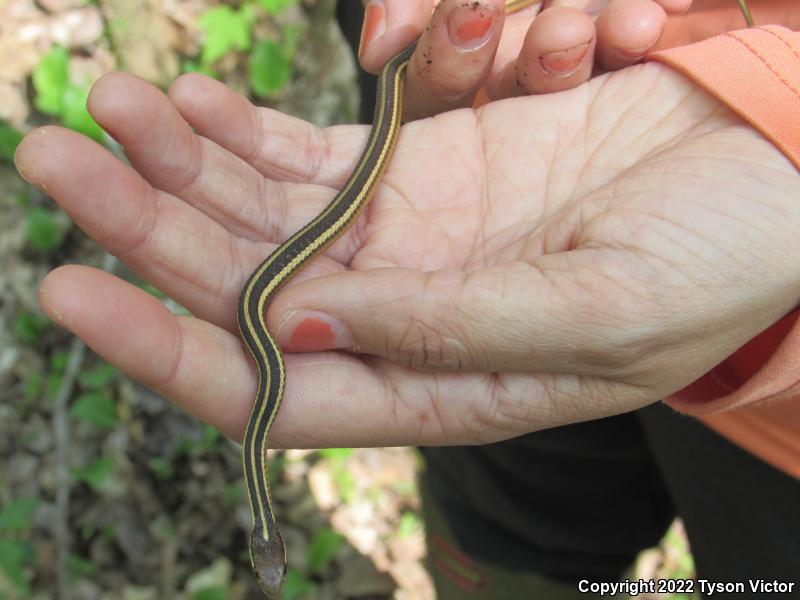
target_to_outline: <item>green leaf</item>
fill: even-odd
[[[62,111],[64,94],[68,85],[68,76],[69,55],[66,49],[55,45],[42,59],[39,64],[34,70],[32,76],[33,86],[36,93],[35,105],[37,109],[46,114],[57,116],[61,115]]]
[[[285,453],[279,453],[269,464],[267,473],[270,485],[277,487],[283,478],[287,463],[287,459]]]
[[[353,475],[343,467],[335,467],[333,471],[333,477],[343,501],[347,504],[352,501],[355,493],[356,485],[356,481]]]
[[[65,351],[58,351],[53,354],[50,361],[50,365],[53,372],[58,373],[63,373],[66,367],[67,363],[69,359],[69,352]]]
[[[343,536],[329,528],[326,527],[321,529],[316,533],[309,546],[306,557],[306,563],[309,570],[313,573],[319,573],[325,569],[330,563],[341,546],[344,540]]]
[[[96,490],[100,488],[109,478],[113,472],[115,467],[114,461],[109,458],[100,458],[83,467],[73,470],[73,474],[77,480],[87,483],[92,488]]]
[[[0,123],[0,159],[12,160],[16,149],[23,137],[23,134],[10,126]]]
[[[62,381],[62,376],[59,374],[53,374],[46,377],[44,395],[47,400],[54,400],[60,388]]]
[[[218,74],[211,68],[196,61],[187,60],[182,63],[182,73],[200,73],[215,79],[219,79]]]
[[[282,11],[289,6],[297,4],[297,0],[258,0],[258,3],[270,14],[276,14]]]
[[[27,186],[21,190],[15,197],[15,204],[20,207],[27,209],[30,205],[30,199]]]
[[[310,594],[317,587],[314,583],[305,578],[303,574],[298,571],[293,569],[289,569],[286,575],[283,591],[283,600],[294,600]]]
[[[297,47],[304,29],[299,26],[290,24],[285,24],[281,29],[281,41],[280,45],[285,55],[291,57],[296,53]]]
[[[250,55],[248,66],[248,76],[251,88],[256,95],[260,97],[267,96],[279,90],[289,82],[292,72],[292,54],[286,51],[273,41],[264,40],[257,43]]]
[[[249,11],[245,10],[237,11],[228,6],[223,5],[208,10],[201,15],[199,22],[206,34],[201,55],[201,62],[205,65],[210,65],[229,52],[235,49],[243,51],[249,49],[251,42],[250,24],[251,18]]]
[[[27,597],[30,593],[30,589],[29,578],[25,572],[27,568],[33,565],[35,558],[35,549],[31,544],[25,541],[12,539],[0,539],[0,569],[4,572],[7,579],[17,590],[22,595]]]
[[[42,332],[50,323],[50,320],[43,315],[27,312],[22,312],[14,319],[14,329],[18,338],[29,345],[34,345],[38,343]]]
[[[164,480],[171,478],[174,472],[171,462],[167,459],[162,457],[153,457],[148,462],[148,467],[159,479]]]
[[[73,581],[77,578],[91,576],[95,571],[95,566],[90,560],[75,554],[69,554],[67,558],[67,567],[70,581]]]
[[[191,596],[192,600],[226,600],[228,597],[227,589],[219,586],[212,586],[210,587],[206,587],[196,591]]]
[[[351,456],[354,452],[354,448],[329,448],[325,449],[320,449],[318,452],[321,457],[329,459],[335,462],[342,462]]]
[[[178,441],[173,449],[172,454],[174,458],[178,458],[182,456],[192,454],[198,446],[197,442],[187,435],[183,435]]]
[[[222,435],[219,430],[210,425],[204,425],[203,434],[202,446],[205,451],[217,451],[223,439]]]
[[[116,377],[118,372],[116,368],[109,363],[102,361],[92,368],[82,372],[79,376],[79,382],[84,389],[95,390],[101,389],[107,387]]]
[[[99,142],[103,140],[104,132],[87,110],[86,105],[88,97],[88,91],[80,88],[72,84],[68,84],[63,96],[62,115],[63,125],[85,135]]]
[[[420,530],[422,526],[419,518],[414,512],[407,511],[402,514],[397,530],[398,537],[402,539],[410,537],[411,535]]]
[[[99,427],[111,429],[115,427],[117,423],[117,416],[115,406],[113,401],[107,394],[100,392],[90,392],[80,395],[70,410],[71,415],[79,419],[91,423]]]
[[[57,248],[63,240],[65,232],[55,218],[55,213],[40,207],[35,207],[28,211],[26,218],[26,233],[29,244],[35,249],[41,252],[46,252]]]
[[[108,541],[115,541],[118,536],[116,527],[112,525],[108,525],[102,528],[101,533],[102,538]]]
[[[39,397],[44,383],[44,375],[40,372],[33,372],[27,376],[24,385],[24,396],[25,400],[30,401]]]
[[[40,502],[35,498],[21,498],[10,503],[0,511],[0,532],[10,533],[27,530],[31,527],[33,516]]]

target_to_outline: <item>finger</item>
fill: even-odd
[[[550,93],[570,89],[588,80],[592,73],[596,35],[593,20],[584,11],[568,7],[553,7],[545,10],[534,20],[527,33],[524,44],[514,70],[515,78],[514,84],[520,87],[523,93],[530,94]]]
[[[628,368],[626,349],[620,350],[621,364],[613,363],[615,354],[607,335],[616,325],[625,299],[622,288],[610,286],[597,271],[597,254],[591,251],[573,251],[540,257],[536,266],[522,263],[467,273],[456,271],[421,272],[416,270],[392,268],[343,273],[300,284],[280,295],[269,311],[269,324],[284,347],[297,352],[342,349],[375,355],[414,369],[497,372],[547,372],[614,377],[615,368]],[[624,330],[626,323],[617,323]]]
[[[503,27],[503,32],[489,77],[486,82],[484,90],[489,98],[496,99],[519,95],[522,93],[516,81],[515,65],[529,28],[544,4],[532,4],[523,10],[506,16]]]
[[[650,0],[611,0],[607,8],[598,18],[596,23],[597,35],[597,60],[602,67],[609,70],[619,69],[641,61],[650,49],[654,47],[661,35],[666,19],[666,14],[663,8]]]
[[[236,235],[251,240],[280,243],[320,211],[330,199],[333,191],[324,187],[283,183],[267,179],[243,159],[204,137],[196,135],[175,107],[158,89],[136,77],[122,73],[112,73],[103,77],[93,86],[88,103],[89,109],[97,121],[122,144],[130,161],[144,178],[154,187],[179,197]],[[223,94],[226,105],[213,107],[221,113],[220,118],[229,121],[237,114],[254,114],[254,109],[243,97],[230,93],[223,93],[220,86],[205,87],[198,84],[194,93]]]
[[[229,328],[235,327],[234,309],[238,288],[268,249],[267,245],[244,244],[216,223],[172,196],[153,189],[136,171],[120,162],[106,150],[83,136],[55,127],[45,127],[26,136],[17,151],[16,160],[19,170],[26,179],[53,197],[84,231],[133,270],[197,315]]]
[[[84,136],[56,127],[47,127],[35,131],[24,138],[15,155],[17,167],[26,179],[53,197],[82,229],[137,273],[198,316],[235,331],[235,307],[240,289],[249,273],[275,246],[271,244],[244,242],[196,210],[170,195],[153,189],[136,171],[120,162],[109,152]],[[313,262],[302,276],[310,276],[333,272],[341,267],[330,259]]]
[[[409,46],[418,37],[428,23],[434,6],[434,0],[366,0],[365,11],[359,50],[359,59],[363,68],[372,73],[377,74],[390,58]]]
[[[504,19],[504,2],[500,0],[484,0],[466,3],[461,0],[444,0],[437,7],[410,61],[406,78],[404,117],[410,120],[472,105],[476,94],[489,74],[502,31]]]
[[[170,88],[169,97],[184,119],[202,136],[209,139],[254,167],[264,176],[272,180],[309,183],[336,188],[341,186],[352,170],[366,142],[369,129],[363,126],[337,126],[320,129],[305,121],[270,109],[256,107],[220,82],[198,74],[186,74],[176,80]]]
[[[254,389],[253,374],[245,358],[241,344],[233,334],[200,320],[173,315],[153,296],[105,272],[81,266],[67,266],[54,270],[43,280],[39,292],[39,300],[45,312],[58,323],[79,336],[95,351],[127,374],[171,399],[184,409],[204,420],[212,423],[228,435],[238,439],[249,407],[246,398]]]
[[[326,447],[489,442],[520,433],[525,430],[577,419],[574,403],[551,404],[548,398],[559,387],[555,384],[541,385],[527,378],[511,376],[499,383],[494,376],[477,374],[467,376],[420,374],[378,361],[379,369],[342,353],[286,356],[287,380],[286,393],[269,439],[273,447]],[[40,301],[47,315],[82,338],[91,348],[121,370],[176,403],[181,408],[214,425],[230,437],[240,441],[251,408],[256,388],[255,368],[237,336],[200,320],[174,315],[152,296],[102,271],[80,266],[61,267],[48,275],[40,287]]]

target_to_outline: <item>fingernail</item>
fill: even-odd
[[[616,53],[626,58],[635,59],[639,59],[643,58],[645,54],[649,51],[653,44],[649,44],[638,48],[629,49],[616,47],[614,49]]]
[[[543,70],[552,76],[560,78],[565,78],[575,73],[579,69],[591,43],[587,42],[566,50],[551,52],[540,56],[540,63]]]
[[[297,315],[293,315],[288,318],[284,327],[288,327],[291,332],[288,338],[288,342],[285,346],[286,350],[297,352],[312,352],[339,349],[344,349],[352,347],[352,339],[348,331],[341,322],[327,314],[315,311],[300,311]]]
[[[383,34],[386,28],[386,13],[385,6],[382,0],[368,0],[365,6],[365,15],[361,35],[359,47],[359,57],[363,56],[366,51],[372,42]]]
[[[473,50],[479,48],[488,40],[491,28],[495,20],[495,14],[491,11],[477,2],[471,2],[459,6],[453,9],[448,16],[448,32],[451,42],[456,46],[465,50]]]

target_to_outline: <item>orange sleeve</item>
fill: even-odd
[[[667,64],[694,81],[725,104],[777,146],[800,169],[800,34],[779,26],[766,26],[755,28],[728,32],[694,44],[654,53],[648,58]]]
[[[766,26],[729,32],[692,44],[654,53],[648,58],[666,64],[685,75],[729,107],[773,143],[800,169],[800,34],[779,26]],[[699,380],[669,399],[669,403],[678,410],[697,415],[719,412],[754,402],[791,397],[800,397],[800,326],[794,313],[760,335]]]
[[[800,480],[800,310],[796,310],[745,345],[694,383],[667,399],[668,404],[680,411],[697,416],[707,425],[740,446],[790,475]],[[716,97],[773,143],[800,170],[800,34],[779,26],[766,26],[757,28],[726,32],[700,42],[654,53],[650,58],[674,68]]]

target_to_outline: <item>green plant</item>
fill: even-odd
[[[50,325],[51,321],[44,315],[30,312],[22,312],[15,317],[14,324],[14,330],[17,337],[26,344],[33,345],[37,344],[43,331]]]
[[[41,207],[31,207],[26,214],[26,234],[29,245],[39,252],[47,252],[59,247],[65,237],[66,227],[59,222],[54,212]]]
[[[164,457],[154,457],[148,460],[148,466],[150,470],[158,479],[165,480],[172,478],[174,471],[171,460]]]
[[[15,129],[4,123],[0,122],[0,160],[13,160],[14,153],[17,147],[22,140],[23,134]]]
[[[0,511],[0,534],[15,533],[29,529],[32,525],[32,518],[39,505],[39,501],[35,498],[22,498],[11,502]]]
[[[305,577],[300,571],[293,569],[289,569],[286,575],[283,592],[283,600],[293,600],[304,597],[312,592],[317,588],[316,584]]]
[[[117,369],[112,365],[104,361],[100,361],[99,363],[90,369],[81,372],[78,379],[83,389],[98,390],[105,388],[113,382],[118,373]]]
[[[164,480],[172,478],[174,474],[174,461],[182,456],[201,456],[205,454],[215,454],[221,451],[224,438],[218,430],[209,425],[205,425],[202,436],[198,439],[187,436],[182,437],[171,451],[164,456],[156,456],[148,460],[148,467],[157,478]]]
[[[214,453],[219,452],[224,439],[221,433],[211,425],[204,425],[202,436],[198,439],[187,436],[183,436],[176,445],[172,453],[172,459],[185,455],[197,456],[206,453]]]
[[[419,517],[415,512],[405,511],[401,516],[397,529],[397,536],[402,539],[410,537],[413,534],[422,529],[422,524]]]
[[[258,2],[268,13],[273,14],[277,14],[282,11],[286,8],[297,3],[297,0],[258,0]]]
[[[316,574],[320,573],[327,568],[342,545],[344,541],[344,537],[340,534],[325,526],[316,532],[309,545],[306,556],[306,565],[309,571]]]
[[[118,424],[118,418],[116,406],[112,397],[112,385],[116,378],[118,373],[117,369],[105,361],[99,361],[93,366],[82,370],[77,377],[82,392],[75,400],[70,409],[70,414],[77,419],[90,423],[100,428],[113,429]],[[97,470],[100,466],[99,462],[95,467],[94,475],[98,474]]]
[[[29,542],[22,540],[0,538],[0,568],[7,579],[20,595],[27,596],[31,593],[29,569],[35,564],[35,549]]]
[[[218,586],[209,586],[201,589],[193,593],[191,597],[192,600],[226,600],[228,597],[228,592],[225,588]]]
[[[113,401],[107,393],[98,391],[90,391],[80,395],[70,409],[70,414],[77,419],[90,423],[100,428],[113,429],[117,424],[117,415],[115,406]]]
[[[78,578],[92,575],[95,570],[94,564],[89,560],[78,555],[70,554],[67,558],[67,567],[70,581],[73,581]]]
[[[35,550],[30,542],[16,538],[17,535],[30,529],[33,523],[33,517],[40,502],[34,498],[21,498],[7,504],[0,512],[0,570],[10,584],[20,595],[25,596],[30,595],[30,576],[29,571],[35,561]]]
[[[331,472],[332,477],[337,486],[340,495],[345,503],[350,503],[355,492],[356,484],[355,479],[347,469],[346,462],[352,455],[354,451],[352,448],[331,448],[319,450],[319,455],[330,462]]]
[[[32,80],[36,95],[34,103],[37,109],[46,114],[60,118],[65,126],[99,141],[103,140],[103,131],[86,110],[86,101],[88,97],[88,85],[84,87],[74,84],[69,77],[69,52],[61,46],[54,46],[43,58],[34,70]]]
[[[44,375],[40,372],[36,371],[29,374],[26,378],[24,384],[24,392],[23,396],[25,401],[29,402],[38,398],[42,390],[45,379]]]
[[[113,460],[109,458],[99,458],[94,461],[82,467],[73,470],[73,475],[77,480],[85,483],[95,490],[101,488],[104,483],[108,481],[114,471],[115,465]]]
[[[46,400],[54,400],[60,388],[62,381],[62,376],[66,366],[69,357],[69,353],[65,351],[61,351],[53,354],[50,360],[50,371],[44,379],[43,393]]]
[[[746,23],[747,27],[753,27],[754,23],[748,6],[746,0],[737,0],[740,9],[742,13]]]
[[[188,62],[183,68],[188,71],[198,71],[213,74],[213,66],[221,58],[231,52],[248,53],[248,80],[255,96],[264,97],[279,91],[291,78],[293,61],[299,36],[298,30],[290,26],[282,26],[276,39],[261,40],[253,44],[253,29],[258,20],[259,9],[271,16],[276,15],[291,5],[296,4],[298,0],[247,0],[237,9],[224,5],[209,9],[201,16],[200,23],[205,33],[205,40],[202,47],[199,63]]]

